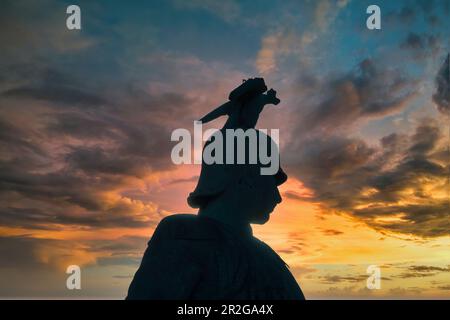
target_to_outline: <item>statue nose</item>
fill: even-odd
[[[282,202],[282,198],[278,189],[277,187],[276,192],[276,203],[278,204]]]

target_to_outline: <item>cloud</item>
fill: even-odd
[[[340,10],[346,7],[351,0],[340,0],[336,2],[332,1],[324,0],[320,0],[317,4],[315,11],[315,24],[319,29],[319,30],[323,32],[327,30],[331,23],[333,23],[337,16]]]
[[[146,245],[148,241],[148,237],[128,236],[124,236],[113,239],[91,240],[74,240],[70,241],[64,240],[41,238],[35,238],[30,235],[22,235],[18,236],[9,236],[0,237],[0,252],[3,257],[8,256],[8,259],[0,259],[0,268],[15,268],[18,270],[31,270],[35,269],[44,270],[65,270],[68,265],[75,264],[83,267],[96,265],[105,266],[115,265],[136,266],[139,264]]]
[[[8,259],[0,259],[0,268],[12,268],[22,271],[25,277],[28,272],[32,273],[44,270],[65,270],[71,264],[83,265],[95,263],[95,255],[89,252],[86,247],[79,242],[70,242],[61,240],[47,239],[39,239],[25,235],[20,236],[6,237],[0,237],[0,252],[4,258],[8,255]]]
[[[301,47],[307,42],[305,35],[301,36],[293,30],[284,27],[280,27],[281,30],[272,32],[263,37],[261,41],[261,47],[257,54],[255,62],[255,66],[258,72],[263,75],[268,75],[279,70],[280,64],[285,58],[302,50]]]
[[[437,106],[440,112],[446,115],[450,115],[450,65],[449,63],[450,55],[448,54],[436,77],[435,81],[436,85],[436,91],[433,96],[433,100]]]
[[[421,265],[414,265],[406,267],[407,271],[400,274],[397,277],[404,279],[409,278],[418,278],[429,277],[434,276],[440,273],[443,273],[450,272],[450,266],[444,267],[435,266]]]
[[[423,272],[436,272],[434,271],[443,272],[450,272],[450,266],[444,267],[431,266],[423,265],[412,265],[414,266],[409,266],[408,269],[412,271]]]
[[[138,266],[141,260],[141,258],[133,257],[102,257],[97,260],[98,265],[103,266]]]
[[[271,25],[270,31],[261,39],[261,47],[256,56],[255,66],[259,73],[265,75],[269,75],[279,70],[280,64],[288,58],[293,57],[297,60],[305,55],[305,50],[322,35],[326,34],[330,27],[336,20],[342,10],[349,4],[350,0],[328,1],[330,0],[319,0],[321,1],[309,2],[302,4],[294,2],[295,6],[291,9],[289,5],[286,7],[287,11],[279,13],[274,17],[269,17],[266,19],[275,19],[280,22]],[[294,13],[298,11],[303,12],[301,16]],[[298,26],[299,21],[305,23]],[[302,32],[297,31],[302,29]]]
[[[196,58],[151,52],[141,56],[135,63],[142,69],[151,70],[148,74],[128,75],[133,66],[122,67],[123,61],[108,61],[108,69],[91,71],[83,68],[83,56],[71,56],[77,69],[66,63],[60,64],[57,59],[35,59],[31,62],[13,58],[1,62],[0,99],[2,106],[2,119],[0,123],[0,145],[4,152],[0,160],[0,225],[8,227],[21,227],[33,229],[88,228],[139,228],[151,226],[168,213],[147,199],[149,194],[148,181],[156,184],[160,176],[175,168],[170,158],[171,147],[170,134],[173,129],[192,126],[192,121],[201,115],[217,101],[216,94],[232,87],[226,83],[242,78],[241,74],[212,63],[208,64]],[[91,58],[99,64],[104,63],[100,52]],[[221,81],[217,74],[229,76],[227,81]],[[96,77],[97,81],[84,81],[90,77]],[[110,75],[111,70],[115,72],[113,81]]]
[[[311,195],[308,193],[304,194],[300,194],[296,192],[291,191],[287,191],[283,193],[283,197],[285,197],[289,199],[302,201],[305,200],[309,200],[311,199]]]
[[[410,23],[415,19],[416,15],[416,13],[411,6],[407,6],[400,9],[400,11],[396,12],[392,12],[387,15],[388,22],[389,21],[400,21],[404,23]]]
[[[186,183],[190,183],[197,182],[199,177],[200,176],[196,175],[188,178],[185,178],[175,179],[168,182],[168,184],[173,185],[173,184]]]
[[[2,258],[8,256],[8,259],[0,258],[0,268],[9,268],[26,267],[32,269],[41,265],[41,262],[37,258],[35,252],[35,248],[38,241],[36,239],[25,237],[0,237],[0,253]]]
[[[423,50],[429,47],[435,47],[436,45],[437,40],[435,36],[426,34],[420,35],[413,32],[410,32],[405,40],[401,45],[402,47],[407,48],[421,50]]]
[[[122,191],[132,187],[154,169],[161,170],[168,169],[168,166],[153,160],[161,156],[155,151],[146,151],[143,143],[144,150],[140,150],[135,147],[139,135],[135,134],[136,139],[131,142],[127,139],[116,139],[117,146],[108,153],[102,153],[100,146],[71,145],[62,134],[48,136],[45,128],[37,131],[24,127],[18,127],[4,120],[0,125],[0,142],[6,152],[0,164],[0,209],[2,213],[0,220],[4,226],[17,226],[33,228],[55,228],[59,225],[80,225],[93,228],[112,227],[138,227],[147,226],[160,217],[161,212],[153,203],[123,195]],[[80,138],[85,144],[96,143],[86,130]],[[165,149],[159,146],[159,151]],[[100,160],[105,165],[99,165]],[[96,130],[91,130],[94,135]]]
[[[417,99],[417,81],[400,68],[384,66],[378,59],[364,59],[353,71],[333,76],[326,75],[313,77],[308,73],[299,77],[295,87],[299,92],[298,107],[291,111],[289,121],[292,125],[289,140],[285,145],[283,157],[287,172],[299,179],[312,194],[310,198],[300,197],[293,192],[285,194],[290,198],[312,202],[320,206],[323,212],[348,214],[380,231],[405,234],[421,237],[438,237],[448,235],[449,223],[445,213],[449,211],[446,196],[448,165],[445,137],[440,123],[433,119],[423,119],[416,122],[412,134],[392,133],[369,143],[356,134],[366,122],[376,119],[385,122],[388,116],[404,111]]]
[[[113,278],[118,279],[120,279],[129,280],[133,278],[133,275],[114,275]]]
[[[180,9],[191,9],[204,10],[210,13],[218,16],[222,18],[223,20],[231,23],[239,17],[241,13],[241,9],[239,3],[233,0],[231,1],[211,0],[209,1],[195,0],[185,1],[177,0],[173,0],[174,7]]]
[[[450,290],[450,285],[444,285],[436,287],[441,290],[447,290],[445,291]]]
[[[311,266],[307,265],[304,265],[300,266],[290,266],[290,270],[292,274],[293,274],[295,278],[299,278],[301,279],[306,275],[308,274],[317,272],[319,270]]]
[[[353,298],[357,298],[361,299],[363,297],[368,297],[374,299],[374,290],[369,290],[366,286],[350,285],[342,287],[334,286],[329,286],[326,290],[315,292],[312,295],[319,297],[335,297],[347,299]]]
[[[127,103],[116,102],[99,106],[97,102],[109,100],[83,95],[69,95],[64,91],[59,95],[53,88],[73,81],[62,74],[44,72],[28,77],[27,81],[42,83],[31,91],[14,88],[4,92],[2,100],[6,110],[10,110],[8,118],[0,122],[0,143],[7,152],[1,161],[0,168],[2,198],[0,208],[4,214],[1,219],[4,224],[10,226],[26,226],[34,228],[53,228],[58,224],[98,227],[140,227],[147,226],[160,217],[160,211],[153,203],[123,195],[123,191],[139,187],[147,177],[172,168],[170,157],[170,128],[161,126],[160,119],[142,121],[142,115],[127,108]],[[37,105],[40,98],[45,98],[46,102],[43,113],[39,108],[29,108],[30,119],[14,107],[18,104],[26,104],[21,109],[27,109],[28,102]],[[158,100],[166,108],[170,108],[170,103],[178,103],[169,95],[163,95],[168,98]],[[137,103],[133,108],[141,107]]]
[[[262,74],[266,74],[277,69],[277,51],[280,47],[280,43],[279,39],[277,35],[268,35],[262,39],[262,47],[259,51],[257,55],[256,62],[255,62],[257,70]]]
[[[408,2],[408,5],[404,6],[399,9],[395,9],[391,11],[386,14],[386,21],[390,24],[396,23],[400,22],[401,24],[410,25],[423,16],[424,21],[433,27],[437,25],[438,21],[436,14],[437,11],[443,10],[448,12],[448,5],[447,1],[438,1],[416,0]]]
[[[402,279],[415,278],[419,278],[428,277],[436,275],[435,273],[420,273],[410,272],[406,272],[397,276],[397,277]]]
[[[399,45],[403,49],[410,50],[415,58],[425,58],[430,57],[435,58],[441,50],[442,46],[440,37],[436,35],[430,34],[419,34],[412,32],[410,32],[404,41]]]
[[[3,67],[5,74],[3,81],[3,85],[8,88],[0,93],[2,97],[35,100],[40,100],[77,107],[97,107],[109,103],[107,98],[100,93],[96,92],[94,88],[88,87],[82,80],[75,76],[42,62],[32,64],[27,62],[17,64],[11,62]]]
[[[391,134],[382,138],[377,146],[370,146],[362,140],[348,137],[327,136],[323,138],[315,137],[296,145],[296,149],[288,149],[289,152],[295,152],[296,157],[288,157],[289,172],[297,177],[313,194],[310,201],[321,204],[325,211],[345,212],[365,222],[376,229],[425,237],[447,236],[450,225],[447,218],[448,208],[448,200],[444,191],[447,177],[447,170],[444,162],[437,162],[432,158],[435,151],[445,148],[443,135],[437,122],[426,118],[417,127],[412,135]]]
[[[14,1],[5,0],[2,4],[2,9],[0,13],[0,19],[2,22],[2,28],[0,28],[0,41],[2,44],[2,52],[8,59],[27,61],[34,55],[47,54],[54,52],[67,54],[78,53],[93,47],[96,43],[93,38],[84,33],[78,32],[69,32],[65,26],[65,15],[67,4],[50,1],[43,1],[38,4],[22,0]]]
[[[75,88],[62,85],[48,86],[42,85],[44,86],[30,87],[25,86],[5,91],[1,94],[5,97],[14,97],[25,98],[33,100],[45,100],[57,103],[75,104],[79,104],[88,106],[97,105],[104,103],[102,99],[92,94],[81,91]]]
[[[354,282],[358,283],[359,282],[363,282],[367,280],[367,275],[350,276],[330,275],[326,275],[324,276],[320,276],[321,282],[325,283],[330,284],[345,282]]]
[[[300,136],[317,132],[324,134],[342,128],[347,128],[360,119],[369,119],[380,118],[398,112],[404,108],[411,99],[415,96],[416,84],[399,70],[382,68],[373,59],[365,59],[359,63],[355,70],[337,77],[325,78],[321,81],[317,80],[310,84],[314,86],[310,92],[315,92],[308,100],[307,104],[299,102],[302,106],[303,112],[298,115],[298,123],[296,131]],[[302,79],[298,80],[303,83]]]
[[[222,95],[244,76],[221,63],[207,63],[195,57],[181,55],[140,47],[138,52],[132,52],[133,60],[127,60],[128,56],[120,53],[114,60],[108,59],[110,47],[99,46],[97,52],[88,47],[83,54],[54,51],[41,58],[36,56],[24,58],[13,55],[0,63],[0,102],[2,106],[0,126],[0,145],[4,151],[0,160],[0,222],[1,226],[57,230],[63,228],[97,229],[102,228],[140,228],[152,226],[168,213],[148,199],[160,177],[175,168],[170,158],[170,152],[173,144],[170,140],[171,130],[178,128],[190,128],[194,120],[210,109],[212,105],[221,103],[217,99],[218,93]],[[26,50],[26,43],[11,46],[11,50]],[[114,34],[122,41],[130,40],[124,34]],[[17,14],[16,6],[11,4],[9,8]],[[85,66],[86,58],[91,66]],[[97,81],[85,81],[94,77]]]
[[[67,278],[66,270],[69,265],[77,265],[81,267],[83,279],[83,296],[98,297],[101,292],[111,292],[114,288],[110,278],[117,274],[123,275],[124,282],[122,287],[111,295],[118,297],[123,296],[130,279],[125,280],[125,275],[132,275],[138,266],[149,237],[139,237],[131,235],[118,237],[107,236],[103,239],[89,240],[76,238],[64,239],[35,238],[30,233],[16,236],[0,236],[0,254],[4,258],[0,260],[0,269],[2,284],[0,288],[0,295],[7,298],[20,297],[60,297],[65,296],[74,297],[73,292],[68,292],[65,286]],[[101,232],[97,233],[96,237],[102,236]]]
[[[140,228],[154,226],[163,215],[154,205],[139,201],[125,198],[120,199],[120,195],[110,203],[105,199],[88,199],[79,197],[81,199],[71,199],[75,203],[79,203],[79,207],[71,203],[59,202],[51,203],[51,199],[39,199],[40,201],[32,201],[28,200],[22,205],[13,201],[10,206],[3,206],[0,210],[2,216],[0,219],[2,226],[27,228],[31,230],[35,229],[44,230],[60,230],[62,226],[69,229],[71,228],[82,227],[86,230],[112,228]],[[26,207],[26,203],[33,203],[41,205],[42,209]],[[62,195],[67,195],[63,191]]]
[[[335,236],[343,234],[343,232],[338,230],[330,229],[326,229],[322,230],[322,232],[324,235],[331,236]]]
[[[114,256],[123,255],[130,255],[144,250],[149,239],[148,237],[136,236],[126,235],[128,236],[122,236],[118,238],[113,241],[107,240],[93,240],[88,242],[93,251],[98,252],[111,252]]]
[[[389,289],[389,294],[396,297],[415,296],[422,294],[427,289],[416,287],[406,287],[408,288],[400,287],[395,287],[397,288],[393,288]]]

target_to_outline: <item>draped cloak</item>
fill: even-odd
[[[304,298],[302,291],[283,260],[266,244],[253,236],[250,226],[241,230],[232,229],[213,219],[197,215],[187,214],[177,214],[165,218],[160,222],[148,244],[141,263],[129,287],[127,299],[256,299],[260,300],[281,299],[295,300]]]

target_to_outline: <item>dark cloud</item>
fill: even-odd
[[[128,90],[115,94],[115,101],[111,103],[100,95],[71,95],[65,90],[74,86],[81,92],[93,91],[81,83],[62,72],[46,69],[28,74],[19,68],[14,68],[19,72],[10,74],[10,88],[13,83],[26,81],[41,84],[32,86],[31,91],[21,85],[6,90],[0,98],[5,110],[9,110],[9,118],[0,120],[0,144],[3,156],[0,162],[0,208],[2,215],[0,219],[3,225],[36,228],[54,228],[58,225],[80,225],[93,228],[110,227],[141,227],[150,225],[161,216],[155,204],[141,200],[123,197],[120,191],[130,185],[130,179],[141,180],[152,174],[171,169],[170,151],[172,146],[170,140],[170,128],[166,123],[172,121],[173,108],[188,104],[189,100],[178,94],[151,95],[143,93],[130,96]],[[44,112],[28,107],[29,102],[37,103],[40,98],[48,101]],[[23,119],[23,114],[32,116],[31,120]],[[17,103],[22,109],[16,109]]]
[[[444,267],[431,266],[423,265],[415,265],[407,267],[409,270],[419,272],[450,272],[450,266]]]
[[[401,48],[409,50],[412,52],[414,57],[417,58],[436,57],[440,51],[441,47],[441,40],[439,36],[431,34],[419,34],[412,32],[410,32],[404,41],[400,45]]]
[[[23,4],[8,2],[1,14],[11,30],[15,28],[22,32],[31,42],[11,39],[10,32],[0,31],[0,38],[7,48],[8,58],[0,61],[0,102],[2,106],[2,118],[0,122],[0,145],[2,152],[0,163],[0,223],[5,226],[24,227],[35,229],[56,229],[62,226],[87,228],[148,227],[161,218],[161,210],[153,203],[145,200],[144,192],[134,192],[132,196],[125,192],[143,187],[146,179],[174,168],[170,158],[171,147],[170,134],[174,128],[191,126],[195,116],[190,111],[197,101],[174,81],[179,75],[183,61],[169,69],[164,79],[173,86],[161,89],[160,77],[154,88],[151,75],[129,73],[130,62],[118,60],[107,60],[101,53],[111,48],[97,48],[99,52],[91,53],[78,51],[83,47],[78,38],[52,31],[55,8],[49,9],[48,22],[39,13],[32,22],[41,29],[39,34],[49,38],[34,53],[33,58],[16,52],[26,52],[36,36],[31,33],[32,26],[21,18],[20,9]],[[150,62],[139,61],[139,67],[145,64],[147,69],[157,73],[161,68],[156,61],[152,67]],[[33,6],[24,15],[33,14],[37,7]],[[166,58],[168,66],[175,57]],[[198,73],[201,66],[195,65],[194,69]],[[50,50],[64,47],[64,54],[59,50]],[[43,54],[49,48],[51,54]],[[81,41],[90,39],[85,35]]]
[[[319,277],[321,282],[324,283],[328,284],[343,283],[341,282],[353,283],[366,282],[368,277],[368,275],[364,274],[360,275],[348,275],[344,276],[338,275],[329,275],[321,276]],[[387,277],[382,277],[382,280],[393,280]]]
[[[45,84],[41,86],[31,87],[25,86],[12,89],[3,92],[2,96],[6,97],[25,98],[32,100],[44,100],[56,103],[61,103],[73,105],[94,106],[102,104],[106,102],[101,98],[91,93],[82,91],[76,88],[62,85],[49,86]]]
[[[47,129],[49,135],[61,135],[76,138],[81,140],[88,139],[104,139],[111,140],[120,139],[120,132],[117,131],[111,123],[97,114],[74,112],[64,112],[55,114],[50,124],[48,124]]]
[[[334,236],[343,234],[343,232],[338,230],[332,229],[326,229],[321,232],[325,235],[330,236]]]
[[[436,91],[433,96],[433,100],[437,106],[439,111],[446,115],[450,115],[450,62],[449,64],[450,55],[448,54],[436,77],[435,81],[436,85]]]
[[[120,180],[107,179],[99,180],[94,177],[88,177],[79,175],[62,170],[45,174],[22,172],[19,166],[15,166],[11,164],[7,164],[1,168],[0,172],[1,178],[0,191],[7,193],[16,193],[25,197],[23,202],[26,203],[26,198],[33,199],[55,204],[63,204],[79,206],[87,210],[101,210],[103,201],[100,196],[102,192],[112,191],[120,185]],[[10,206],[14,198],[11,198]]]
[[[170,181],[169,184],[187,183],[193,183],[197,181],[198,181],[199,176],[196,175],[189,178],[185,178],[177,179]]]
[[[114,275],[113,278],[118,279],[120,279],[129,280],[133,278],[133,275]]]
[[[441,20],[435,15],[429,15],[426,20],[432,27],[434,27],[438,26],[441,22]]]
[[[287,191],[283,193],[283,197],[285,197],[289,199],[302,201],[303,200],[308,200],[311,198],[308,196],[304,196],[299,194],[292,191]]]
[[[4,156],[4,161],[8,161],[15,155],[19,154],[23,156],[14,159],[14,163],[18,161],[23,165],[31,165],[24,160],[21,160],[22,157],[27,158],[31,158],[36,166],[45,158],[45,150],[37,143],[34,142],[42,138],[37,135],[31,137],[28,131],[24,128],[17,127],[9,121],[5,119],[0,119],[0,144],[2,152]]]
[[[92,240],[87,242],[91,252],[102,253],[108,253],[108,257],[129,257],[140,258],[146,247],[149,237],[135,236],[122,236],[118,238],[113,240]]]
[[[36,248],[39,242],[38,240],[24,236],[18,236],[14,237],[0,237],[0,256],[4,258],[0,259],[0,268],[15,268],[19,267],[24,268],[31,269],[42,266],[42,262],[40,262],[36,255]],[[7,260],[3,257],[8,257]],[[44,241],[40,242],[44,244]]]
[[[440,1],[436,2],[432,0],[417,0],[413,1],[408,1],[408,4],[402,7],[398,10],[391,11],[386,14],[386,21],[391,24],[399,22],[406,25],[411,25],[414,21],[420,17],[424,17],[425,21],[427,21],[432,26],[434,26],[436,22],[433,18],[435,15],[435,9],[441,10],[440,6],[436,5],[436,3],[441,4],[444,10],[448,10],[448,1]]]
[[[327,275],[321,277],[323,283],[331,284],[335,283],[344,282],[361,282],[367,280],[367,275],[351,276],[328,275]]]
[[[442,3],[441,1],[442,7],[445,13],[449,13],[450,11],[450,2],[446,1],[442,1]]]
[[[122,266],[120,274],[126,275],[133,272],[139,264],[147,239],[130,236],[97,240],[35,238],[31,235],[24,234],[17,236],[0,236],[0,271],[1,277],[0,296],[9,298],[20,297],[60,297],[67,296],[73,298],[79,294],[66,289],[65,283],[67,279],[66,268],[70,265],[77,265],[81,267],[83,277],[82,286],[84,296],[98,297],[101,290],[111,291],[111,285],[99,289],[97,281],[111,283],[111,269],[107,266]],[[123,295],[125,288],[121,288],[113,295],[118,296]],[[131,249],[131,244],[136,245]]]
[[[399,12],[397,16],[399,17],[402,22],[410,22],[415,18],[415,14],[414,10],[410,7],[403,7]]]
[[[88,174],[100,174],[121,175],[134,176],[138,178],[143,177],[149,173],[151,168],[150,164],[146,158],[130,154],[122,153],[118,150],[106,150],[97,146],[95,147],[87,148],[81,147],[77,148],[68,154],[66,159],[71,166],[75,169],[79,169]]]
[[[449,207],[448,201],[434,201],[438,203],[426,203],[426,198],[424,204],[392,205],[388,208],[384,208],[380,206],[372,205],[365,209],[357,209],[353,211],[355,215],[366,220],[371,225],[382,230],[388,230],[396,232],[426,237],[435,237],[448,235],[450,224],[447,218]],[[390,222],[377,222],[376,217],[388,217],[396,214],[400,214],[403,216],[398,221]]]
[[[141,261],[141,258],[133,257],[102,257],[98,259],[98,265],[103,266],[135,266],[137,267]]]
[[[69,32],[65,26],[66,10],[68,4],[63,2],[45,1],[38,4],[32,4],[26,1],[16,1],[4,0],[0,14],[1,27],[0,32],[0,43],[2,43],[2,60],[0,64],[0,70],[3,71],[21,63],[30,64],[32,69],[36,66],[46,62],[55,66],[63,55],[64,63],[67,67],[69,61],[77,63],[73,57],[84,53],[86,49],[94,47],[95,41],[87,32]],[[24,85],[29,83],[25,81],[19,86],[20,90],[12,91],[11,94],[20,95],[45,99],[58,97],[64,99],[63,93],[66,93],[75,99],[90,99],[95,97],[87,93],[78,91],[75,87],[69,88],[55,87],[55,94],[47,90],[35,90],[41,87],[29,86]],[[85,3],[84,8],[89,4]]]
[[[0,212],[1,214],[0,221],[2,225],[12,227],[20,227],[29,229],[52,230],[60,230],[61,226],[72,227],[84,227],[85,230],[89,229],[116,228],[138,228],[155,226],[161,217],[157,211],[149,210],[138,211],[135,207],[124,204],[117,204],[111,208],[100,210],[80,210],[73,212],[73,207],[64,203],[51,205],[47,201],[42,204],[46,205],[46,209],[7,207],[1,208]],[[99,200],[98,203],[93,201],[93,205],[103,205]]]
[[[406,272],[398,275],[397,277],[402,279],[415,278],[421,278],[434,276],[437,274],[433,273],[420,273],[410,272]]]
[[[75,251],[79,250],[79,241],[68,242],[63,240],[40,238],[35,238],[30,235],[21,235],[17,236],[4,236],[0,237],[0,251],[1,257],[9,257],[0,259],[0,269],[14,269],[22,272],[25,278],[29,272],[47,270],[55,271],[55,268],[61,267],[60,262],[67,261],[67,266],[73,263],[73,259],[76,255]]]
[[[424,156],[429,155],[430,152],[436,148],[436,144],[441,137],[441,133],[439,128],[436,123],[432,124],[423,124],[418,126],[414,134],[411,139],[411,144],[409,148],[408,152],[411,157],[415,159],[421,158]]]
[[[435,1],[433,0],[416,0],[417,3],[419,8],[425,13],[428,14],[432,12],[434,10],[435,6]]]
[[[441,290],[449,290],[450,292],[450,285],[444,285],[436,287]]]
[[[386,13],[384,18],[386,22],[387,23],[392,25],[397,24],[410,24],[414,22],[418,15],[417,9],[410,5],[401,8],[397,10],[391,11]]]
[[[406,267],[407,271],[399,274],[397,277],[405,279],[408,278],[416,278],[431,277],[443,272],[450,272],[450,267],[426,266],[428,265],[413,265]]]
[[[217,101],[216,94],[225,83],[233,83],[242,76],[225,65],[207,64],[200,59],[185,52],[170,53],[159,46],[153,34],[155,26],[120,18],[113,27],[106,30],[102,27],[101,19],[110,19],[109,14],[102,15],[97,5],[88,6],[88,12],[95,13],[90,20],[89,32],[67,32],[65,25],[65,4],[47,3],[33,5],[22,1],[6,1],[2,6],[0,36],[3,58],[0,62],[0,149],[0,225],[8,227],[23,227],[33,229],[53,229],[76,228],[89,229],[125,227],[149,227],[160,219],[164,211],[148,199],[155,185],[148,180],[154,181],[174,168],[169,155],[173,144],[170,140],[172,130],[178,128],[191,128],[194,121]]]
[[[408,100],[414,96],[415,82],[408,79],[398,70],[380,68],[374,60],[366,59],[359,64],[356,69],[347,74],[329,79],[324,82],[316,82],[315,95],[317,103],[301,103],[302,112],[299,116],[299,124],[296,130],[306,134],[313,132],[329,132],[352,125],[357,119],[372,118],[377,118],[397,112],[403,108]]]
[[[296,154],[295,163],[293,158],[289,159],[289,172],[297,176],[313,193],[311,201],[321,204],[328,210],[348,213],[364,221],[376,229],[428,237],[449,235],[450,223],[447,216],[449,211],[448,201],[441,199],[432,199],[433,194],[426,190],[428,183],[438,190],[445,190],[444,186],[448,172],[443,163],[436,162],[432,158],[436,151],[444,147],[442,141],[443,135],[437,122],[427,119],[418,126],[415,133],[409,136],[396,134],[387,135],[381,139],[379,146],[369,146],[362,140],[332,136],[325,138],[312,139],[288,151]],[[383,221],[383,218],[397,217],[397,219]]]
[[[402,297],[410,295],[416,296],[422,294],[426,289],[418,287],[406,287],[408,288],[400,287],[395,287],[397,288],[393,288],[389,289],[389,294],[393,296],[400,297]]]
[[[116,265],[137,267],[141,261],[142,255],[146,247],[149,237],[134,236],[128,235],[114,239],[100,240],[92,240],[84,242],[87,247],[89,247],[89,252],[94,253],[99,257],[96,260],[96,264],[100,266],[107,266]]]
[[[438,123],[431,119],[425,119],[416,127],[416,131],[410,135],[394,133],[381,138],[378,145],[370,145],[360,138],[348,136],[349,128],[360,123],[366,118],[381,118],[402,110],[415,94],[416,82],[409,79],[398,70],[380,68],[379,64],[372,60],[363,60],[355,71],[343,76],[322,81],[308,81],[320,95],[319,103],[310,98],[300,103],[303,112],[296,115],[297,124],[285,152],[284,158],[289,168],[289,172],[295,175],[313,194],[309,201],[320,204],[326,212],[344,212],[358,218],[380,231],[388,231],[426,237],[448,236],[450,225],[446,216],[449,211],[448,202],[438,198],[433,199],[433,193],[426,189],[432,187],[438,192],[445,189],[448,166],[444,151],[443,134]],[[410,39],[411,45],[418,47],[428,45],[421,43],[421,39]],[[287,193],[287,197],[299,200],[308,200],[296,194]],[[308,90],[312,95],[314,90]]]
[[[301,278],[308,274],[317,272],[319,270],[309,265],[304,265],[302,266],[294,266],[290,267],[290,270],[296,279]]]

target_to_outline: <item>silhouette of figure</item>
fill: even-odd
[[[304,299],[303,293],[283,260],[266,244],[253,236],[250,223],[261,224],[266,223],[277,204],[282,200],[277,187],[287,180],[287,176],[281,168],[273,175],[262,175],[260,169],[269,165],[260,162],[252,163],[248,161],[243,164],[238,164],[208,164],[203,161],[198,184],[187,200],[189,205],[194,208],[199,208],[198,215],[190,214],[175,214],[162,219],[149,242],[141,263],[130,285],[127,299]],[[256,112],[252,111],[242,118],[238,116],[230,126],[243,125],[253,127],[264,104],[254,101],[263,94],[258,92],[241,101],[246,101],[251,105],[240,105],[241,109],[256,108]],[[266,138],[267,154],[279,156],[277,145],[270,137],[255,129],[257,136],[256,153],[262,147],[261,141]],[[249,138],[245,143],[246,156],[252,150]],[[219,131],[226,140],[225,127]],[[205,148],[214,141],[214,137],[205,144]],[[224,155],[228,151],[224,140]],[[232,111],[230,118],[234,116]]]
[[[263,78],[249,78],[251,79],[244,80],[242,84],[231,92],[229,96],[229,101],[223,104],[200,119],[204,123],[206,123],[224,115],[228,115],[229,117],[223,128],[235,129],[238,128],[246,129],[255,127],[258,120],[259,116],[265,105],[270,104],[278,105],[280,101],[276,96],[276,91],[271,89],[265,93],[267,89]]]

